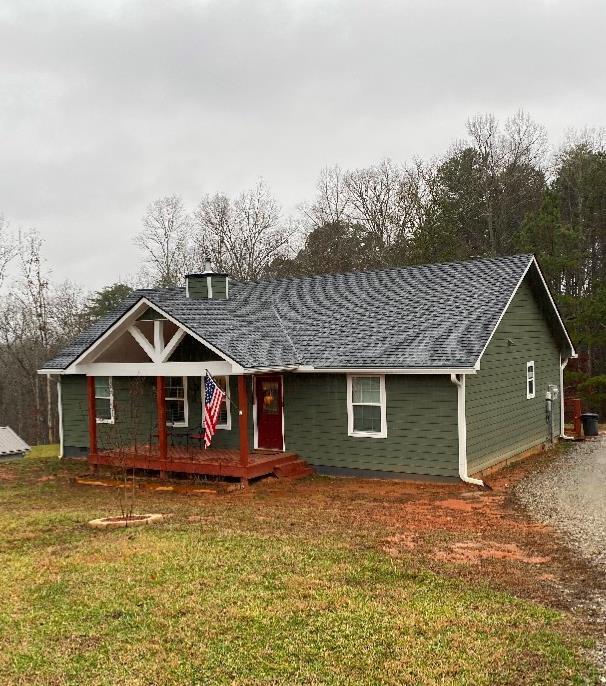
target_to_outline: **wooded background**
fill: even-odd
[[[92,321],[108,312],[136,286],[182,286],[185,273],[202,269],[205,255],[210,255],[214,267],[240,280],[295,276],[535,252],[580,355],[566,370],[567,393],[581,395],[585,407],[606,414],[606,144],[603,130],[569,133],[559,149],[551,150],[544,128],[522,111],[501,123],[491,115],[478,115],[467,121],[467,135],[438,158],[397,163],[387,159],[365,168],[346,170],[337,165],[320,170],[314,198],[301,204],[294,216],[285,217],[268,186],[262,181],[234,198],[221,193],[203,196],[196,207],[187,209],[178,194],[162,197],[149,204],[140,227],[133,227],[133,239],[141,251],[141,268],[127,283],[114,283],[94,293],[72,282],[55,283],[49,276],[53,271],[44,258],[44,243],[35,229],[14,229],[0,216],[0,425],[10,425],[30,444],[56,441],[56,384],[35,371]]]

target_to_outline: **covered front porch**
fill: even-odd
[[[150,470],[158,472],[161,478],[167,478],[171,474],[184,474],[213,477],[238,478],[245,484],[250,480],[270,474],[292,477],[308,475],[312,471],[296,454],[285,452],[281,436],[279,440],[281,448],[249,448],[249,407],[255,414],[254,426],[258,428],[269,405],[265,400],[267,396],[262,396],[259,406],[249,398],[249,386],[255,396],[255,388],[279,388],[280,400],[275,399],[281,420],[281,381],[276,387],[276,377],[237,376],[237,398],[231,399],[227,406],[227,411],[237,413],[237,432],[238,448],[224,447],[214,447],[204,448],[203,432],[186,428],[175,429],[171,420],[167,415],[167,385],[167,377],[155,376],[155,415],[157,419],[153,430],[146,439],[127,432],[108,445],[99,440],[98,432],[104,423],[99,421],[97,376],[88,375],[87,380],[88,429],[89,448],[88,461],[95,471],[100,466],[119,468]],[[269,378],[274,379],[268,384],[264,382]],[[185,388],[192,384],[183,383]],[[255,441],[259,431],[255,431]]]
[[[298,475],[302,472],[310,473],[296,454],[272,450],[253,450],[244,465],[238,450],[230,449],[204,449],[179,446],[168,447],[166,458],[162,458],[156,446],[132,446],[118,450],[103,450],[88,455],[88,462],[95,467],[106,466],[157,471],[163,479],[172,474],[185,474],[216,477],[237,478],[245,481],[272,474],[279,476],[289,476]]]
[[[95,470],[100,465],[157,471],[163,476],[173,473],[239,478],[244,482],[266,474],[296,471],[297,456],[285,452],[282,370],[269,370],[244,367],[153,304],[143,298],[77,359],[65,373],[86,378],[86,416],[88,460]],[[207,450],[204,446],[205,389],[203,380],[210,376],[224,393],[212,442]]]

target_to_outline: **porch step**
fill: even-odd
[[[294,479],[303,478],[312,474],[313,474],[313,469],[303,460],[297,456],[292,456],[286,461],[282,462],[274,467],[273,473],[277,478]]]

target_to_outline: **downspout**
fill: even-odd
[[[563,362],[560,354],[560,437],[566,440],[574,440],[574,437],[568,436],[565,433],[565,415],[564,380],[563,382],[564,374],[564,370],[570,358],[566,357]]]
[[[483,487],[485,487],[485,483],[482,480],[473,478],[468,475],[467,462],[467,445],[466,422],[465,387],[465,375],[461,374],[459,379],[455,373],[451,373],[450,379],[457,387],[458,429],[458,465],[459,477],[463,482]]]
[[[58,418],[59,440],[59,454],[58,456],[61,460],[64,456],[64,442],[63,419],[62,396],[62,392],[61,377],[59,374],[57,377],[57,400]]]

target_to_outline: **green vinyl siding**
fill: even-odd
[[[442,476],[456,476],[458,467],[457,408],[457,389],[450,381],[448,376],[418,375],[386,375],[386,399],[387,437],[383,438],[349,436],[347,414],[347,383],[345,374],[286,374],[284,379],[285,440],[286,449],[297,453],[312,465],[330,467]]]
[[[88,440],[87,417],[87,397],[86,376],[61,376],[61,390],[63,437],[65,446],[87,448],[89,444]]]
[[[97,441],[99,449],[106,449],[148,442],[156,427],[156,411],[155,378],[113,377],[115,424],[97,424]],[[62,394],[64,445],[67,453],[75,453],[70,448],[87,449],[89,445],[86,376],[67,375],[62,377]],[[188,399],[188,427],[175,428],[176,442],[183,443],[187,433],[202,427],[201,377],[188,377],[187,391]],[[229,377],[231,398],[235,401],[231,404],[231,430],[217,428],[212,444],[216,448],[239,448],[239,430],[237,377]],[[249,440],[252,447],[253,435],[252,410],[252,383],[247,379],[249,400]],[[199,443],[195,442],[190,444],[197,447]]]
[[[100,449],[135,443],[147,442],[155,424],[155,388],[153,379],[145,378],[113,377],[112,383],[115,420],[113,424],[105,423],[97,423],[97,442]],[[67,375],[62,377],[61,386],[64,445],[70,447],[89,448],[88,431],[87,386],[85,376],[75,376]]]
[[[549,435],[546,417],[546,395],[549,385],[559,386],[559,350],[545,317],[528,283],[523,281],[498,327],[481,360],[481,368],[477,374],[466,377],[466,406],[468,470],[472,473],[546,441]],[[535,361],[535,398],[526,398],[526,369],[528,361]],[[558,437],[560,430],[560,396],[553,402],[554,436]]]

